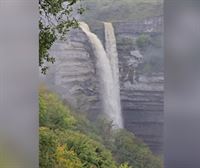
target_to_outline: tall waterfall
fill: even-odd
[[[120,121],[121,126],[123,126],[123,121],[121,111],[121,106],[120,93],[119,70],[118,55],[116,41],[114,30],[112,23],[106,23],[105,21],[104,25],[105,31],[105,45],[107,56],[108,57],[110,61],[110,65],[112,70],[113,81],[114,85],[113,86],[116,102],[116,115],[118,116],[118,120]]]
[[[90,30],[89,26],[85,23],[81,22],[80,26],[83,31],[87,36],[91,44],[94,54],[96,57],[96,66],[98,74],[100,78],[100,82],[101,90],[100,92],[103,106],[104,113],[112,120],[115,127],[123,128],[123,121],[121,113],[120,97],[119,90],[119,75],[118,62],[116,46],[116,42],[112,25],[110,26],[106,26],[110,24],[105,24],[106,44],[106,52],[101,42],[97,36],[93,33]]]

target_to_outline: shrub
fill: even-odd
[[[103,145],[96,141],[80,133],[71,131],[65,131],[67,132],[62,132],[58,133],[58,135],[62,144],[67,144],[69,149],[74,151],[76,153],[83,164],[83,168],[116,168],[115,161],[113,160],[111,152],[104,147]]]
[[[136,41],[137,47],[143,50],[144,49],[151,43],[151,39],[149,35],[148,35],[143,34],[139,36]]]
[[[47,127],[54,129],[65,129],[74,127],[74,126],[76,122],[75,118],[70,114],[70,109],[66,106],[64,104],[57,95],[53,93],[48,91],[44,88],[41,88],[39,96],[39,102],[40,100],[39,106],[40,110],[39,114],[40,122],[40,126]]]
[[[48,128],[42,127],[40,129],[40,168],[55,168],[53,167],[62,168],[116,168],[115,161],[114,161],[110,152],[104,146],[88,137],[78,132],[70,131],[71,130],[65,131],[58,131],[60,130],[53,131]]]
[[[74,113],[60,100],[58,96],[51,92],[50,92],[43,88],[40,91],[39,103],[40,111],[40,168],[118,168],[162,168],[162,163],[160,159],[154,156],[148,147],[131,133],[122,129],[112,129],[112,122],[100,117],[94,124],[85,117],[78,114]]]
[[[134,39],[130,37],[117,37],[117,44],[119,49],[126,51],[127,50],[131,50],[129,49],[133,50],[136,46],[136,43]]]
[[[66,144],[62,144],[60,143],[60,139],[54,131],[49,129],[50,128],[41,127],[40,130],[40,159],[40,168],[82,168],[83,166],[80,159],[79,159],[77,155],[73,150],[69,150],[69,149]]]
[[[162,164],[161,160],[157,157],[153,155],[149,148],[148,149],[147,145],[137,138],[132,134],[131,133],[124,130],[116,130],[116,132],[114,134],[114,144],[115,148],[113,150],[112,148],[113,154],[120,164],[121,163],[128,162],[134,168],[162,168]]]
[[[50,129],[45,127],[41,127],[39,130],[39,162],[40,168],[52,168],[56,167],[57,163],[56,158],[56,147],[58,144],[58,140],[55,134]]]

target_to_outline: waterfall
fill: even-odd
[[[119,73],[116,47],[116,42],[115,38],[113,38],[114,34],[114,30],[110,32],[110,28],[109,31],[106,25],[105,27],[107,33],[104,34],[112,34],[110,35],[106,35],[106,49],[107,47],[106,52],[101,42],[97,36],[93,33],[90,30],[89,26],[85,23],[81,22],[80,27],[87,36],[92,47],[94,54],[96,57],[96,64],[97,72],[99,76],[100,80],[100,92],[103,106],[103,110],[105,114],[109,117],[109,119],[113,121],[114,126],[117,127],[122,128],[123,126],[123,121],[121,113],[120,97],[119,90],[119,77],[117,77]],[[112,45],[111,43],[115,43],[115,44]],[[111,47],[109,52],[109,47]]]
[[[121,112],[121,108],[120,91],[119,73],[119,69],[118,56],[117,47],[115,35],[114,30],[112,23],[106,23],[105,21],[104,25],[105,31],[105,45],[107,56],[108,57],[110,61],[110,65],[112,70],[113,82],[114,83],[113,87],[115,96],[116,106],[116,114],[118,117],[118,121],[119,121],[121,126],[123,126],[123,118]]]

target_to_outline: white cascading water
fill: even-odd
[[[114,30],[110,32],[110,30],[107,30],[107,26],[105,26],[106,32],[105,34],[111,33],[112,35],[106,37],[106,46],[108,52],[108,47],[111,47],[109,52],[107,54],[101,42],[97,36],[93,33],[91,32],[89,27],[86,23],[82,22],[81,21],[80,26],[80,27],[87,36],[91,44],[94,54],[96,57],[96,66],[98,74],[100,78],[101,94],[102,101],[104,113],[112,120],[115,127],[122,128],[123,126],[123,121],[121,113],[120,97],[119,90],[119,77],[117,77],[119,73],[119,69],[115,70],[118,66],[117,51],[115,53],[116,47],[116,42],[115,38],[113,38],[114,34]],[[114,41],[115,45],[111,45],[110,43],[113,43]]]
[[[116,116],[119,118],[117,118],[122,128],[123,126],[123,118],[121,112],[121,108],[120,91],[119,73],[119,70],[118,56],[116,40],[114,29],[112,23],[110,23],[104,22],[105,34],[105,45],[107,56],[108,57],[110,61],[110,65],[112,70],[113,81],[114,85],[113,86],[116,102]]]

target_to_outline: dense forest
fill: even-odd
[[[136,138],[133,134],[121,129],[112,129],[112,122],[100,117],[95,123],[90,121],[83,115],[77,114],[69,105],[61,100],[58,95],[49,91],[43,85],[40,89],[39,101],[40,115],[40,168],[112,168],[162,168],[162,162],[158,157],[154,156],[147,146],[140,140]]]

